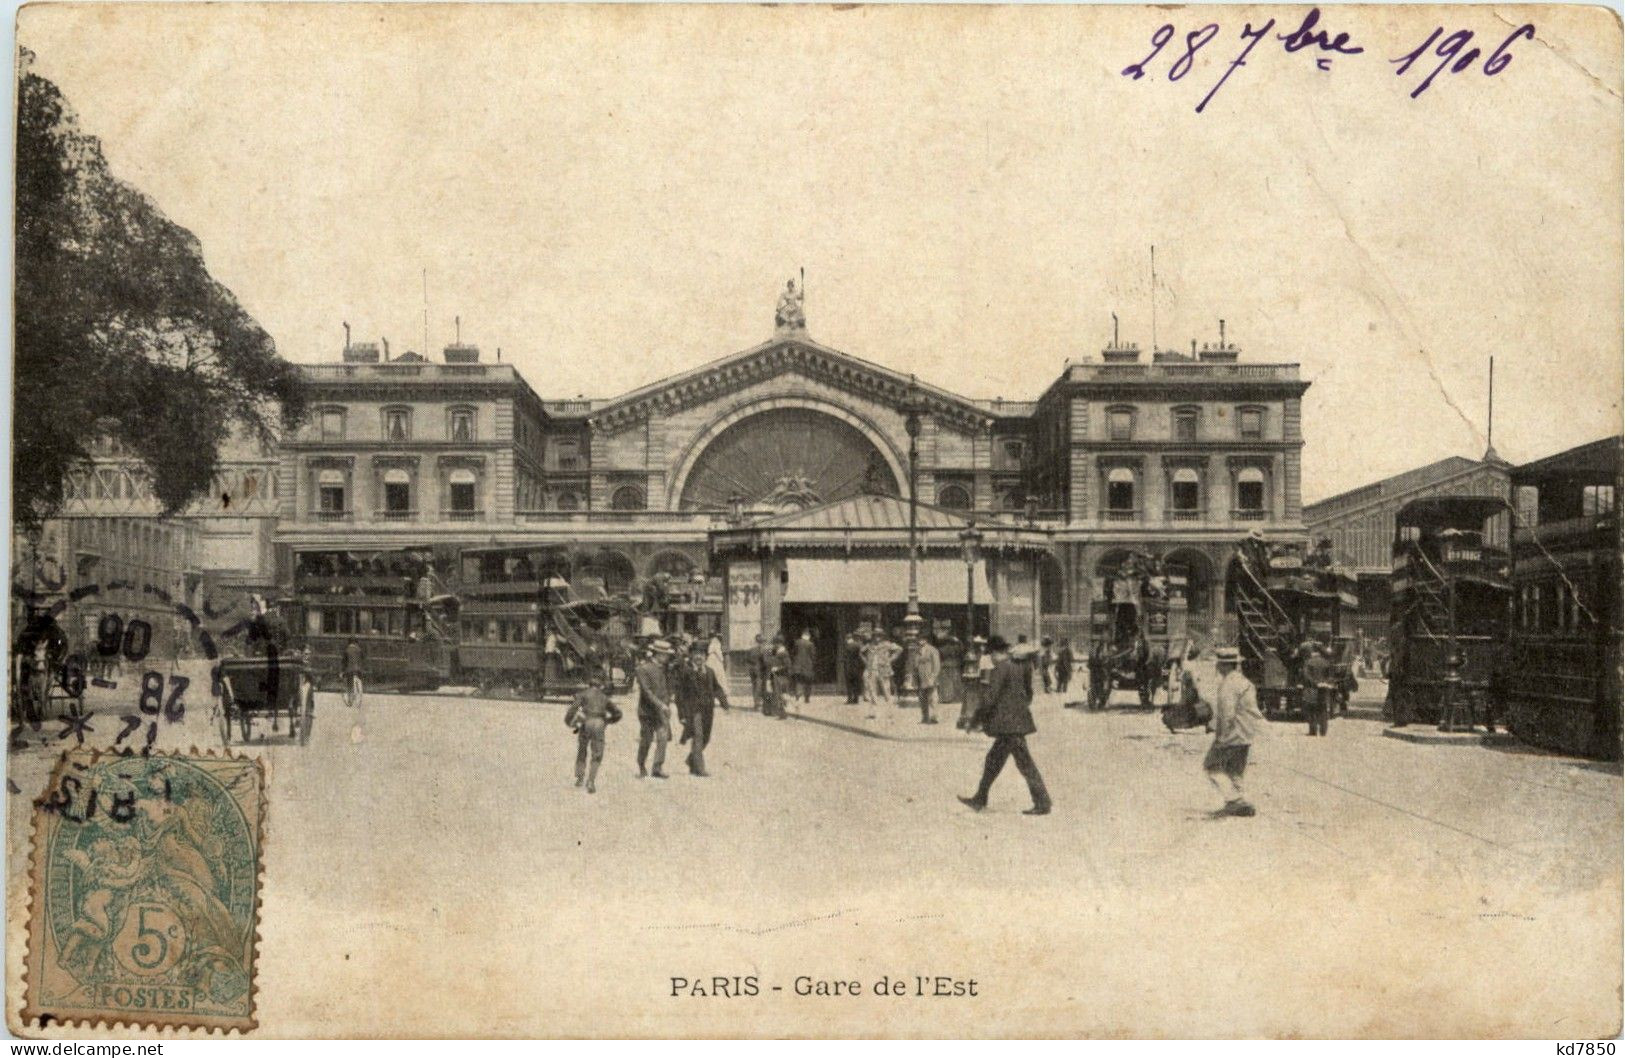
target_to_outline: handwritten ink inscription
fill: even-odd
[[[1408,93],[1413,100],[1421,96],[1443,72],[1455,75],[1469,71],[1482,57],[1481,72],[1488,77],[1498,76],[1511,62],[1514,42],[1535,37],[1535,26],[1525,23],[1508,35],[1486,56],[1482,48],[1474,45],[1475,33],[1461,28],[1447,34],[1444,26],[1437,27],[1411,51],[1389,61],[1398,77],[1404,78],[1415,69],[1420,81]],[[1331,71],[1336,57],[1352,58],[1367,53],[1364,47],[1353,42],[1348,33],[1321,28],[1321,9],[1312,7],[1295,28],[1277,34],[1278,22],[1273,16],[1257,27],[1248,21],[1239,31],[1239,49],[1194,109],[1201,114],[1230,77],[1247,62],[1260,43],[1273,39],[1288,56],[1308,51],[1318,71]],[[1167,63],[1166,75],[1169,82],[1179,82],[1191,72],[1202,49],[1226,34],[1216,21],[1185,32],[1177,43],[1178,29],[1173,23],[1164,23],[1151,35],[1149,54],[1122,69],[1121,76],[1137,80],[1144,78],[1159,59]],[[1433,59],[1441,60],[1428,71]],[[1174,49],[1164,54],[1171,42]]]

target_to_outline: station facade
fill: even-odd
[[[484,359],[475,346],[450,346],[439,361],[355,344],[338,363],[307,366],[311,418],[279,451],[274,581],[290,583],[299,551],[519,544],[567,548],[574,578],[609,592],[631,591],[658,572],[694,587],[687,604],[696,631],[717,631],[737,650],[755,637],[809,628],[828,639],[862,624],[891,624],[905,600],[911,489],[918,528],[917,586],[928,618],[962,632],[968,602],[980,633],[1086,635],[1089,608],[1115,566],[1137,551],[1179,565],[1191,627],[1215,630],[1224,613],[1223,572],[1239,540],[1254,528],[1271,537],[1302,539],[1300,406],[1306,386],[1292,363],[1243,363],[1236,345],[1222,341],[1182,354],[1111,343],[1097,358],[1070,361],[1034,401],[973,399],[824,345],[782,312],[769,340],[642,388],[610,398],[561,400],[539,395],[511,364]],[[976,555],[965,555],[964,529],[974,525],[981,538]]]
[[[659,572],[679,588],[687,628],[721,633],[732,649],[776,633],[836,638],[855,627],[896,624],[907,596],[909,497],[917,527],[916,585],[926,617],[939,628],[1020,635],[1087,635],[1089,610],[1118,564],[1137,553],[1178,566],[1190,627],[1222,635],[1224,571],[1240,539],[1254,528],[1270,538],[1302,539],[1300,401],[1307,387],[1294,363],[1250,363],[1224,338],[1186,354],[1110,342],[1098,355],[1069,361],[1032,401],[970,398],[820,343],[783,306],[766,341],[626,394],[598,399],[553,399],[537,392],[514,367],[469,345],[449,345],[437,359],[368,344],[350,344],[334,362],[303,365],[310,417],[274,448],[238,441],[224,454],[214,491],[177,518],[162,519],[139,465],[129,454],[107,449],[67,484],[68,504],[40,545],[53,552],[36,566],[66,594],[90,580],[134,584],[132,599],[90,600],[128,610],[150,604],[149,582],[198,613],[240,612],[247,593],[287,594],[302,554],[525,545],[563,550],[577,587],[632,593]],[[88,631],[100,613],[87,601],[71,617]],[[965,529],[979,534],[975,553],[966,555]]]

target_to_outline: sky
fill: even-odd
[[[545,397],[609,396],[765,341],[783,281],[806,268],[808,333],[814,340],[973,397],[1036,398],[1071,359],[1097,357],[1118,313],[1124,339],[1151,346],[1150,246],[1157,246],[1156,338],[1164,349],[1215,340],[1220,317],[1247,362],[1298,362],[1307,380],[1303,498],[1308,502],[1444,457],[1485,451],[1487,362],[1496,357],[1495,449],[1515,463],[1621,431],[1621,130],[1619,21],[1601,8],[1332,8],[1320,27],[1346,33],[1360,55],[1286,48],[1272,33],[1198,114],[1194,107],[1245,44],[1239,30],[1275,16],[1289,33],[1303,9],[627,7],[196,5],[26,6],[17,35],[103,143],[112,168],[200,238],[208,265],[296,362],[337,360],[347,320],[357,341],[387,336],[395,353],[423,347],[425,299],[431,350],[461,336],[515,364]],[[1471,29],[1484,55],[1409,97],[1438,58],[1403,75],[1394,64],[1435,30]],[[1200,21],[1220,26],[1178,82],[1166,75]],[[1179,30],[1138,81],[1124,75],[1166,18]],[[1522,20],[1537,27],[1496,77],[1482,63]]]

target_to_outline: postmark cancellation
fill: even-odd
[[[259,760],[200,752],[137,755],[77,750],[63,754],[42,797],[35,803],[23,1024],[30,1027],[77,1023],[248,1031],[254,1027],[254,995],[265,782]]]

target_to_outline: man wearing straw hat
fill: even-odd
[[[1244,797],[1241,782],[1247,763],[1251,744],[1262,728],[1264,720],[1258,708],[1255,688],[1240,670],[1240,656],[1237,648],[1219,648],[1214,655],[1220,680],[1215,698],[1212,721],[1215,738],[1204,759],[1204,770],[1209,780],[1225,799],[1225,804],[1216,814],[1226,816],[1254,816],[1257,810]]]

